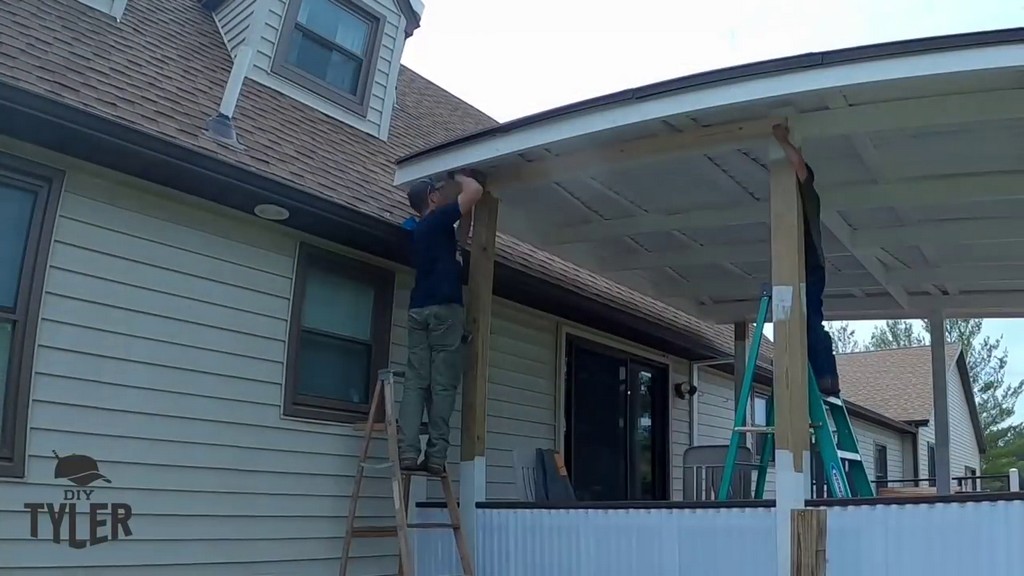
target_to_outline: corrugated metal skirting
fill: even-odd
[[[975,574],[989,576],[1019,576],[1024,568],[1024,501],[984,502],[844,507],[828,509],[828,576],[965,576]]]
[[[698,576],[775,576],[775,510],[770,508],[735,508],[727,509],[667,509],[574,510],[480,509],[476,556],[479,576],[656,576],[684,574]],[[828,511],[828,576],[1019,576],[1024,565],[1024,500],[1020,501],[830,507]],[[419,576],[444,576],[461,574],[450,531],[420,531],[415,541]],[[444,521],[444,510],[419,510],[422,521]]]
[[[773,576],[775,564],[775,530],[773,509],[767,508],[715,509],[538,510],[479,509],[478,528],[479,540],[476,546],[478,573],[482,576],[657,576],[672,574]],[[421,532],[416,539],[417,575],[428,576],[460,574],[451,533],[439,531]],[[420,510],[422,521],[434,521],[433,516],[444,511]]]

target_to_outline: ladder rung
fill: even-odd
[[[770,426],[743,426],[734,428],[734,431],[739,432],[767,433],[774,433],[774,427]]]
[[[353,538],[369,538],[392,537],[397,536],[397,527],[393,526],[376,526],[368,527],[353,527],[350,532],[349,536]]]
[[[838,406],[844,406],[844,402],[840,397],[834,396],[822,396],[823,402],[829,403]]]
[[[372,432],[387,432],[386,424],[382,422],[375,422],[372,426]],[[365,432],[367,427],[366,422],[361,422],[353,424],[352,429],[357,432]],[[419,431],[419,436],[428,435],[427,423],[421,423]]]
[[[861,461],[861,458],[859,454],[852,452],[845,451],[841,450],[837,450],[838,454],[841,459],[853,461]]]
[[[399,529],[395,526],[368,526],[366,527],[353,527],[351,533],[351,537],[356,538],[367,538],[396,537]],[[459,528],[458,524],[442,523],[427,523],[411,523],[407,524],[407,529],[452,529]]]
[[[409,528],[420,529],[437,529],[450,528],[452,529],[459,528],[458,524],[444,523],[432,523],[429,522],[425,523],[410,523],[406,526]]]

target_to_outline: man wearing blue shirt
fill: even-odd
[[[416,182],[408,192],[409,204],[419,215],[419,220],[412,229],[412,261],[415,271],[415,282],[410,296],[408,322],[408,357],[403,396],[398,416],[399,434],[399,465],[404,470],[424,470],[435,475],[444,474],[449,444],[450,422],[463,369],[461,349],[464,332],[464,318],[461,265],[457,257],[459,249],[455,226],[461,218],[471,213],[484,191],[478,179],[464,173],[455,173],[453,179],[460,189],[456,198],[452,198],[428,180]],[[428,440],[422,463],[420,457],[419,427],[425,406],[427,411]]]

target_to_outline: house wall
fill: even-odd
[[[954,363],[948,366],[947,384],[949,407],[950,439],[950,476],[955,477],[965,476],[965,467],[969,466],[981,473],[981,459],[967,401],[959,371]],[[934,412],[932,412],[929,424],[920,428],[919,457],[919,477],[924,478],[928,477],[927,444],[935,441]],[[952,488],[956,488],[955,481]]]
[[[406,20],[395,0],[359,0],[368,8],[384,17],[384,23],[378,59],[368,87],[370,92],[369,107],[366,117],[361,117],[289,81],[272,74],[271,67],[287,9],[289,0],[228,0],[214,13],[229,52],[234,56],[244,44],[255,50],[248,77],[335,118],[386,140],[394,98],[394,91],[400,67],[401,54],[404,48]]]
[[[955,362],[948,369],[947,386],[949,402],[950,437],[950,455],[951,473],[953,477],[965,476],[965,467],[972,467],[979,475],[981,471],[980,454],[976,437],[970,415],[970,411],[960,374]]]
[[[361,438],[350,426],[283,417],[281,409],[292,282],[298,241],[308,239],[279,226],[1,138],[0,149],[68,170],[45,285],[34,370],[26,479],[0,482],[0,541],[4,541],[5,576],[60,574],[66,568],[77,576],[154,574],[225,575],[333,573],[337,566]],[[488,406],[488,498],[517,498],[512,459],[514,450],[555,447],[559,408],[559,319],[497,299],[494,309]],[[68,482],[54,477],[55,453],[92,455],[112,482],[93,484],[92,501],[130,503],[132,536],[83,552],[65,546],[48,541],[50,526],[45,510],[40,519],[42,538],[31,538],[25,502],[60,503]],[[395,543],[385,538],[356,541],[354,575],[386,574],[395,571]],[[363,522],[385,524],[393,521],[389,482],[379,471],[371,471],[359,508]],[[391,359],[396,368],[406,360],[406,304],[411,283],[408,272],[397,273]],[[673,488],[681,489],[681,452],[689,442],[687,401],[672,400]],[[457,461],[461,418],[453,416],[451,462]],[[687,361],[662,356],[675,374],[687,374]],[[632,344],[576,326],[576,330],[635,350]],[[384,442],[375,440],[371,453],[384,455]],[[431,498],[440,496],[436,486],[427,487]]]

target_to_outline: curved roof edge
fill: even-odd
[[[904,40],[790,56],[702,72],[645,85],[568,104],[522,117],[451,140],[401,157],[395,163],[400,163],[483,138],[506,133],[547,120],[607,105],[640,100],[707,84],[787,71],[825,66],[884,57],[951,49],[1020,42],[1024,41],[1024,27],[1018,27]]]

